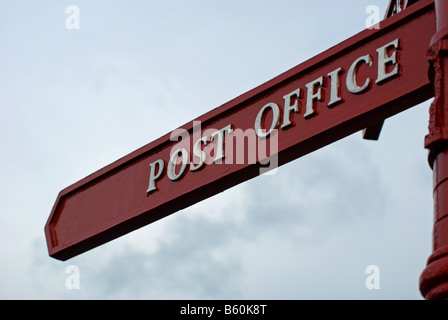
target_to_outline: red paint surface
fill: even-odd
[[[428,300],[441,299],[448,299],[448,181],[446,175],[448,168],[448,148],[436,156],[434,162],[434,217],[433,240],[433,252],[428,260],[428,264],[420,278],[420,290],[423,296]]]
[[[256,115],[265,104],[275,101],[282,109],[284,96],[300,87],[303,92],[298,114],[293,113],[291,117],[293,125],[286,130],[279,130],[279,166],[360,130],[376,124],[389,117],[432,97],[433,90],[427,75],[428,67],[426,53],[431,37],[435,31],[433,0],[426,0],[418,3],[398,14],[382,22],[380,30],[366,30],[277,77],[196,119],[201,122],[202,131],[212,128],[220,129],[230,124],[236,129],[253,129]],[[170,141],[170,135],[165,135],[60,192],[45,228],[49,254],[54,258],[65,260],[166,216],[224,190],[258,175],[259,164],[211,164],[196,172],[187,171],[179,181],[171,181],[164,175],[157,183],[158,191],[147,195],[150,163],[158,159],[167,161],[176,142]],[[330,97],[329,87],[322,87],[323,101],[316,104],[318,114],[308,119],[304,119],[306,94],[304,85],[340,67],[344,68],[341,77],[341,95],[344,101],[332,108],[327,107]],[[401,39],[398,53],[399,75],[379,85],[375,84],[377,76],[377,49],[397,38]],[[352,94],[347,91],[345,84],[346,73],[350,66],[357,58],[370,53],[373,59],[373,66],[369,69],[365,64],[359,68],[358,81],[361,85],[366,77],[373,79],[370,88],[361,94]],[[192,122],[182,127],[192,134]]]
[[[429,132],[425,140],[425,147],[429,149],[429,161],[433,170],[434,184],[434,217],[433,240],[433,252],[429,258],[428,263],[420,278],[420,291],[427,300],[440,299],[448,299],[448,0],[435,0],[437,32],[432,39],[428,56],[431,62],[434,79],[435,99],[431,105],[430,112]]]

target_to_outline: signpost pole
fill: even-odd
[[[434,100],[430,108],[429,133],[425,139],[425,146],[429,151],[429,163],[433,171],[434,220],[433,235],[433,251],[428,260],[427,265],[420,277],[420,290],[424,298],[429,300],[442,299],[448,299],[448,0],[435,0],[436,24],[436,32],[431,41],[428,57],[431,64],[430,74],[434,84]]]

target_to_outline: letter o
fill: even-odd
[[[268,103],[262,108],[261,109],[257,115],[254,128],[256,133],[258,137],[263,138],[267,137],[274,129],[278,126],[280,117],[280,110],[277,104],[273,103]],[[273,118],[270,129],[266,132],[264,132],[261,128],[263,115],[267,109],[271,109],[273,113]]]
[[[168,164],[167,171],[167,175],[170,180],[175,181],[179,179],[184,173],[188,163],[189,163],[189,154],[187,150],[183,148],[178,148],[171,156]],[[178,158],[180,153],[182,157],[182,160],[181,167],[178,173],[176,173],[176,166]]]

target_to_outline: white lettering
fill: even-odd
[[[263,138],[267,137],[278,125],[279,124],[280,110],[277,104],[273,103],[269,103],[264,106],[261,109],[257,115],[254,128],[255,128],[255,133],[256,133],[258,137]],[[272,122],[269,130],[262,129],[262,121],[264,113],[264,112],[268,110],[268,109],[272,109],[273,117]]]
[[[193,157],[192,161],[190,165],[190,170],[192,171],[196,171],[200,169],[203,165],[205,162],[206,158],[206,154],[201,148],[202,143],[205,147],[207,144],[207,137],[202,137],[196,141],[193,147]]]
[[[322,92],[321,87],[318,88],[316,92],[315,91],[316,86],[322,86],[323,84],[323,76],[322,76],[315,80],[310,83],[306,84],[307,91],[307,95],[306,112],[304,115],[305,118],[308,118],[316,114],[316,109],[314,105],[314,100],[321,101],[322,97]]]
[[[346,84],[348,91],[354,94],[358,94],[364,91],[369,86],[370,82],[370,78],[367,78],[365,82],[362,86],[358,86],[356,76],[357,69],[360,63],[365,62],[370,68],[372,65],[372,60],[370,55],[364,55],[366,56],[359,57],[349,68],[346,80]]]
[[[191,306],[188,303],[186,307],[181,307],[180,312],[181,315],[207,315],[207,317],[212,317],[214,309],[214,307],[199,307]]]
[[[395,40],[376,50],[378,54],[378,77],[376,83],[378,84],[384,81],[393,76],[398,75],[399,66],[396,59],[396,50],[388,57],[387,52],[388,48],[392,47],[397,49],[399,45],[399,38],[395,39]],[[394,65],[393,71],[387,72],[387,65],[389,64]]]
[[[186,168],[189,161],[189,155],[188,151],[184,148],[179,148],[172,154],[168,163],[167,172],[168,178],[173,181],[175,181],[179,179],[184,173]],[[181,160],[180,165],[181,163],[180,169],[178,173],[176,173],[176,168],[179,161],[179,155],[181,155]]]
[[[306,121],[312,117],[318,115],[318,102],[326,103],[329,109],[343,103],[346,97],[347,91],[353,94],[363,94],[373,83],[373,55],[367,54],[357,58],[351,65],[344,65],[333,70],[318,78],[305,84],[306,94],[306,101],[300,102],[304,94],[301,87],[281,96],[279,90],[272,94],[273,100],[283,98],[283,104],[282,114],[278,104],[274,102],[263,102],[264,106],[259,110],[255,118],[254,127],[245,129],[235,128],[230,124],[219,130],[210,127],[202,131],[200,121],[194,121],[192,129],[186,130],[181,128],[173,131],[170,137],[170,141],[179,141],[172,147],[166,171],[168,178],[172,181],[180,180],[188,168],[193,172],[197,172],[206,165],[221,164],[259,164],[260,174],[276,168],[279,163],[279,133],[280,117],[282,117],[281,129],[286,130],[300,121]],[[401,67],[399,63],[399,52],[400,40],[398,38],[376,49],[378,57],[377,62],[377,77],[373,85],[382,83],[398,75]],[[160,159],[150,164],[149,182],[147,193],[158,190],[156,184],[163,176],[165,164],[164,160]],[[345,84],[347,90],[343,90],[341,82],[346,70]],[[300,114],[302,110],[304,119],[300,117],[294,118],[295,114]],[[337,116],[336,112],[331,111],[333,116]],[[189,135],[193,131],[193,138]],[[360,85],[358,82],[365,81]],[[288,136],[286,132],[282,135]]]
[[[328,104],[328,107],[333,107],[336,103],[341,102],[342,102],[342,99],[339,94],[340,94],[340,85],[339,74],[341,73],[342,69],[341,67],[329,73],[328,76],[329,77],[331,82],[330,85],[330,100]]]
[[[148,194],[156,190],[155,181],[159,179],[161,177],[164,167],[164,161],[161,159],[158,160],[150,164],[150,172],[149,185],[147,190],[147,194]]]
[[[292,125],[290,118],[290,112],[293,111],[297,113],[299,112],[299,104],[298,106],[301,90],[300,88],[284,96],[283,122],[281,128],[284,129],[291,125]],[[294,104],[291,105],[291,101],[293,97],[296,97]]]
[[[225,157],[224,154],[224,140],[225,142],[224,136],[226,132],[230,134],[232,131],[231,125],[229,125],[217,131],[212,134],[210,139],[212,142],[216,140],[217,140],[217,145],[215,149],[215,156],[213,161],[216,163],[220,161]]]

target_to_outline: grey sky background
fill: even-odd
[[[366,141],[358,133],[279,168],[277,174],[258,177],[63,263],[48,256],[44,233],[44,226],[59,191],[127,154],[276,76],[364,29],[368,5],[378,5],[383,17],[388,0],[251,1],[247,0],[203,1],[23,1],[2,0],[0,4],[0,145],[2,152],[0,171],[0,299],[422,299],[418,289],[418,279],[431,252],[432,206],[432,176],[423,142],[427,132],[429,101],[387,120],[378,142]],[[80,30],[67,30],[65,8],[73,4],[80,8]],[[380,271],[380,290],[368,290],[365,285],[368,265],[377,265]],[[80,272],[80,290],[66,289],[66,267],[77,265]]]

